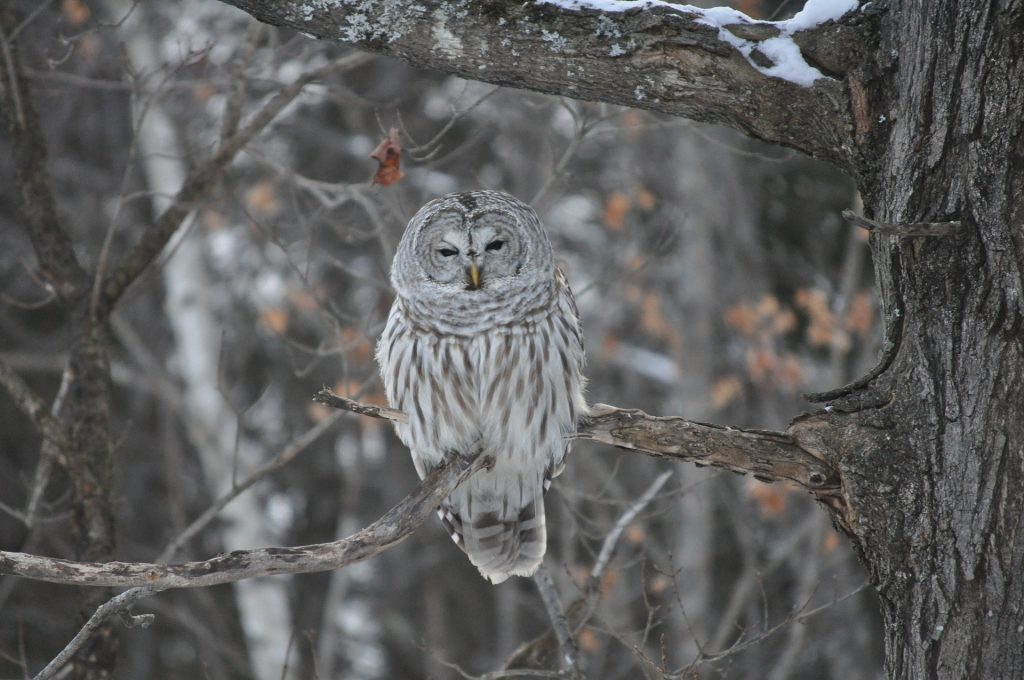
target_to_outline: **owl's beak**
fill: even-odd
[[[476,290],[480,288],[480,270],[476,263],[471,263],[467,271],[469,282],[469,286],[471,290]]]

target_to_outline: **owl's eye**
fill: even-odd
[[[499,252],[503,247],[506,241],[498,239],[491,242],[485,247],[488,252]]]
[[[458,254],[458,250],[450,248],[441,248],[437,251],[444,257],[451,257]]]

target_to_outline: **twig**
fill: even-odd
[[[65,430],[61,424],[49,413],[46,405],[16,373],[0,359],[0,384],[10,395],[19,409],[32,419],[36,427],[46,440],[54,445],[58,451],[65,450],[68,442]]]
[[[364,404],[347,398],[341,397],[328,388],[324,387],[313,397],[314,401],[333,408],[345,410],[367,416],[398,422],[407,422],[408,418],[406,414],[400,411],[386,407]]]
[[[55,583],[90,586],[133,587],[140,586],[161,589],[205,587],[268,575],[320,572],[339,568],[373,557],[402,541],[420,526],[458,485],[475,472],[492,464],[490,457],[478,455],[473,458],[456,456],[423,479],[418,488],[371,525],[347,538],[327,543],[287,548],[265,548],[236,551],[204,561],[172,565],[115,562],[103,563],[76,562],[0,550],[0,575],[9,575]]]
[[[672,471],[667,471],[658,476],[643,494],[626,510],[616,523],[605,539],[590,575],[589,581],[594,584],[598,583],[608,565],[621,536],[625,530],[652,500],[672,475]]]
[[[317,439],[339,419],[335,417],[330,417],[317,424],[287,446],[273,459],[255,471],[240,483],[233,486],[231,490],[220,497],[176,537],[168,545],[155,560],[158,564],[170,560],[180,548],[206,526],[233,500],[271,473],[285,466]]]
[[[561,650],[560,666],[567,671],[570,678],[583,678],[580,667],[579,651],[564,610],[559,599],[558,594],[550,575],[545,566],[541,564],[533,578],[543,601]]]
[[[105,621],[115,615],[119,615],[127,625],[145,627],[152,623],[154,614],[133,616],[128,613],[131,607],[137,602],[162,590],[154,587],[136,587],[117,595],[96,609],[84,626],[53,660],[51,660],[32,680],[48,680],[54,677],[63,666],[67,664],[83,645]]]
[[[878,234],[902,236],[921,236],[925,237],[936,236],[948,236],[953,234],[962,227],[962,221],[930,222],[902,223],[885,223],[872,220],[856,214],[851,210],[847,209],[842,211],[843,218],[855,225],[865,229],[872,233]]]
[[[189,175],[171,206],[161,214],[153,228],[127,253],[118,266],[104,277],[102,300],[95,313],[101,318],[107,316],[126,289],[137,279],[163,249],[198,200],[203,196],[238,152],[263,130],[301,93],[305,86],[334,72],[355,68],[373,58],[364,53],[354,53],[338,58],[323,66],[308,72],[289,85],[280,90],[233,135],[222,143],[214,155]]]

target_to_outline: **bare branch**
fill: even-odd
[[[408,418],[406,414],[400,411],[386,407],[364,404],[347,398],[341,397],[328,388],[324,387],[313,397],[314,401],[333,408],[350,411],[362,415],[398,422],[407,422]]]
[[[62,450],[67,444],[67,437],[63,426],[52,416],[43,400],[12,370],[0,359],[0,384],[10,395],[18,408],[31,418],[39,431],[47,441],[56,446],[57,450]]]
[[[188,176],[171,206],[161,214],[156,223],[126,255],[116,268],[104,278],[100,303],[97,307],[97,316],[107,317],[122,294],[142,273],[160,253],[197,202],[202,198],[238,152],[269,125],[302,91],[309,84],[336,72],[352,69],[371,59],[367,54],[356,53],[343,56],[306,73],[279,91],[234,134],[223,141],[214,155]]]
[[[577,438],[603,442],[623,449],[634,450],[656,457],[686,460],[754,476],[761,481],[791,481],[813,493],[819,494],[837,490],[840,485],[838,472],[822,459],[799,445],[789,433],[743,429],[689,421],[679,417],[656,417],[635,409],[622,409],[602,404],[594,404],[589,417],[578,424]],[[394,409],[363,404],[343,398],[324,387],[313,399],[328,406],[393,421],[404,422],[407,415]]]
[[[16,183],[19,208],[24,216],[43,277],[63,299],[72,299],[85,292],[88,283],[86,274],[75,255],[70,239],[60,223],[47,167],[47,147],[38,116],[32,102],[28,81],[23,76],[16,43],[13,39],[20,27],[15,27],[15,17],[12,7],[6,6],[0,9],[0,111],[12,143],[12,154],[16,171]]]
[[[268,575],[307,573],[337,569],[372,557],[394,546],[415,531],[448,495],[470,475],[492,464],[490,457],[478,455],[474,457],[456,457],[427,476],[416,490],[371,525],[347,538],[327,543],[287,548],[265,548],[236,551],[204,561],[172,565],[115,562],[103,563],[76,562],[0,550],[0,574],[56,583],[88,586],[143,587],[158,589],[205,587]]]
[[[276,456],[239,483],[232,486],[231,490],[224,494],[210,505],[204,512],[189,524],[178,536],[173,539],[157,558],[155,562],[162,563],[171,559],[180,548],[204,528],[232,501],[267,476],[288,464],[332,426],[338,419],[332,417],[323,420],[288,445]]]
[[[537,586],[554,631],[560,650],[560,665],[569,678],[578,679],[583,677],[580,665],[579,650],[564,609],[561,604],[555,585],[545,565],[541,564],[534,576],[534,581]]]
[[[842,211],[842,217],[851,223],[872,233],[878,234],[911,237],[950,236],[963,227],[961,221],[935,222],[897,223],[888,223],[878,222],[856,214],[851,210],[847,209]]]
[[[436,0],[392,0],[376,3],[312,3],[301,0],[224,0],[268,24],[290,27],[307,34],[404,59],[416,65],[486,82],[572,97],[656,110],[701,121],[726,124],[770,142],[783,144],[848,167],[854,163],[854,124],[848,86],[837,79],[862,61],[865,41],[860,38],[868,12],[853,12],[842,20],[788,36],[777,25],[751,20],[738,13],[723,22],[720,14],[711,19],[696,7],[658,5],[620,11],[580,2],[575,10],[549,3],[447,3]],[[794,52],[829,72],[806,86],[765,74],[777,66],[764,42],[792,38]]]
[[[56,675],[75,655],[90,638],[109,618],[119,614],[126,623],[132,626],[146,627],[153,621],[153,614],[133,616],[128,613],[131,607],[139,600],[159,592],[159,588],[137,587],[119,594],[97,608],[87,622],[75,636],[47,666],[35,676],[32,680],[48,680]]]
[[[577,436],[654,456],[690,461],[751,475],[762,481],[792,481],[809,491],[817,493],[839,488],[839,474],[823,460],[803,448],[788,433],[743,429],[689,421],[679,417],[656,417],[634,409],[622,409],[601,404],[592,406],[590,420],[581,424]]]
[[[672,475],[672,471],[666,471],[657,477],[647,489],[622,515],[605,538],[588,580],[595,591],[609,563],[621,536],[626,529],[652,500]]]

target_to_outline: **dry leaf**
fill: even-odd
[[[599,591],[602,598],[607,597],[611,592],[618,579],[618,573],[615,569],[610,569],[605,572],[601,579],[599,587]]]
[[[196,85],[193,89],[193,95],[198,102],[208,102],[213,96],[217,94],[217,90],[209,83],[203,83]]]
[[[363,331],[351,328],[342,328],[340,333],[342,345],[347,357],[351,360],[364,363],[370,361],[373,355],[374,348],[372,344],[368,339]]]
[[[80,0],[63,0],[62,7],[62,11],[66,19],[75,26],[79,26],[85,23],[90,17],[91,13],[88,7]]]
[[[200,213],[200,218],[205,228],[211,231],[216,231],[222,229],[224,226],[226,221],[224,216],[218,211],[210,209],[205,209]]]
[[[378,161],[379,165],[372,179],[372,184],[379,184],[386,187],[391,185],[400,180],[404,175],[400,168],[401,147],[399,143],[399,128],[391,128],[388,135],[369,156]]]
[[[719,379],[713,385],[711,389],[711,400],[712,404],[715,409],[721,409],[735,401],[743,392],[742,383],[736,376],[731,375]]]
[[[667,590],[672,584],[672,580],[666,575],[660,573],[648,578],[646,583],[647,591],[652,594],[659,594]]]
[[[749,350],[746,356],[747,370],[750,377],[757,382],[765,381],[768,377],[774,373],[778,362],[775,354],[769,350],[761,349],[756,350]]]
[[[724,318],[726,323],[748,337],[754,336],[757,331],[759,323],[759,316],[756,309],[745,303],[739,303],[726,310]]]
[[[873,325],[874,317],[870,294],[864,290],[855,295],[848,312],[844,324],[847,329],[863,337],[867,336],[870,332]]]
[[[776,335],[782,335],[791,331],[796,327],[796,314],[788,307],[780,309],[772,318],[771,323],[772,333]]]
[[[646,540],[647,534],[643,527],[636,524],[632,524],[625,530],[625,538],[627,542],[636,545],[641,544]]]
[[[308,417],[315,423],[319,423],[326,420],[333,412],[335,410],[317,402],[309,401],[306,407]],[[371,418],[363,418],[359,420],[374,420]]]
[[[301,311],[308,312],[314,311],[319,307],[316,297],[308,291],[301,289],[293,289],[288,292],[288,299],[295,308]]]
[[[612,356],[619,345],[619,339],[614,335],[609,333],[604,336],[601,345],[601,353],[605,356]]]
[[[774,371],[773,381],[777,385],[790,388],[795,388],[801,386],[805,381],[805,376],[803,366],[797,356],[793,354],[785,354],[777,364]]]
[[[268,179],[258,182],[250,188],[246,194],[246,204],[249,211],[261,216],[268,217],[276,215],[280,210],[280,204],[277,198],[275,187],[272,181]]]
[[[637,191],[636,199],[636,203],[639,208],[644,211],[650,211],[656,206],[656,198],[652,192],[640,186]]]
[[[267,329],[277,334],[282,334],[287,330],[289,323],[289,316],[287,311],[283,309],[274,307],[263,310],[260,316],[260,323]]]
[[[757,504],[761,513],[767,517],[778,517],[786,510],[786,497],[789,492],[788,488],[779,484],[769,484],[754,480],[749,480],[747,489],[748,493]]]
[[[617,232],[621,230],[625,223],[625,217],[631,207],[631,201],[625,194],[618,192],[612,192],[606,199],[601,221],[612,231]]]
[[[600,642],[598,635],[590,627],[580,630],[577,636],[577,643],[581,649],[589,653],[595,653],[599,650]]]

